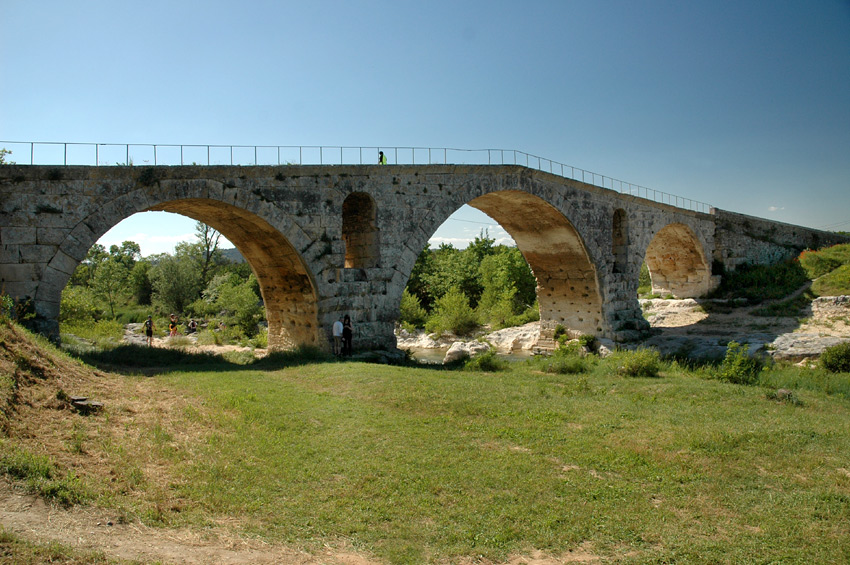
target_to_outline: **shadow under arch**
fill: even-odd
[[[691,228],[682,223],[674,223],[666,226],[657,232],[646,249],[645,260],[650,275],[652,294],[671,295],[676,298],[694,298],[702,296],[713,289],[714,283],[711,274],[711,269],[701,244]]]
[[[269,349],[288,349],[302,345],[320,346],[316,286],[299,254],[283,235],[265,220],[251,212],[216,200],[200,199],[181,199],[164,202],[147,209],[149,211],[165,211],[180,214],[202,222],[217,230],[233,243],[251,267],[258,281],[265,307],[269,331]]]
[[[537,294],[541,324],[541,341],[552,338],[556,327],[560,325],[573,335],[589,334],[598,335],[602,330],[602,301],[597,272],[581,237],[573,225],[561,212],[541,198],[522,191],[509,190],[489,193],[478,197],[467,203],[497,221],[513,238],[537,278]]]

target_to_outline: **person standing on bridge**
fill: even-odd
[[[386,165],[387,163],[387,159],[383,152],[379,150],[379,155],[378,164],[381,165]]]

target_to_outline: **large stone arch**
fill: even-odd
[[[61,293],[77,266],[84,258],[89,248],[107,231],[133,214],[146,211],[166,211],[183,215],[204,222],[220,232],[237,247],[251,267],[258,280],[269,326],[269,347],[278,349],[304,345],[323,346],[318,321],[318,302],[316,286],[308,267],[287,237],[269,223],[281,224],[279,218],[264,218],[259,213],[211,197],[204,183],[196,183],[195,190],[164,191],[158,203],[151,205],[150,200],[133,191],[117,198],[82,218],[61,243],[56,253],[46,267],[35,298],[37,313],[45,320],[46,333],[58,337],[58,318]],[[193,191],[202,197],[191,198]]]
[[[496,220],[514,239],[537,279],[537,295],[540,312],[542,341],[552,336],[555,328],[560,325],[573,335],[588,334],[596,335],[602,331],[602,297],[597,271],[580,234],[564,214],[540,197],[519,190],[508,190],[487,193],[467,203]]]
[[[714,282],[711,275],[711,267],[701,243],[691,228],[683,223],[673,223],[664,227],[654,235],[645,252],[645,261],[649,271],[653,294],[670,295],[676,298],[700,297],[711,290]]]

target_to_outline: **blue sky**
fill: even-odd
[[[847,0],[629,1],[367,1],[94,1],[0,0],[0,140],[118,143],[457,147],[516,149],[734,211],[812,227],[850,230],[850,4]],[[193,221],[151,213],[126,220],[102,239],[107,244],[133,238],[146,254],[171,250],[175,241],[193,236]],[[491,220],[466,207],[436,233],[433,242],[451,241],[459,246],[486,227],[497,239],[505,235]],[[20,149],[10,159],[25,162]]]

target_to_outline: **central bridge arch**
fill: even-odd
[[[232,205],[209,199],[183,199],[165,202],[149,209],[181,214],[202,222],[222,233],[239,251],[251,267],[258,281],[266,311],[269,333],[269,348],[290,348],[301,345],[319,345],[319,328],[317,314],[317,295],[315,286],[300,256],[282,234],[257,215]]]
[[[556,325],[561,325],[574,335],[598,333],[602,322],[602,301],[597,271],[581,236],[571,222],[558,210],[540,197],[519,190],[508,190],[488,193],[471,200],[468,204],[496,220],[513,238],[537,278],[537,297],[540,310],[541,336],[553,332]]]

